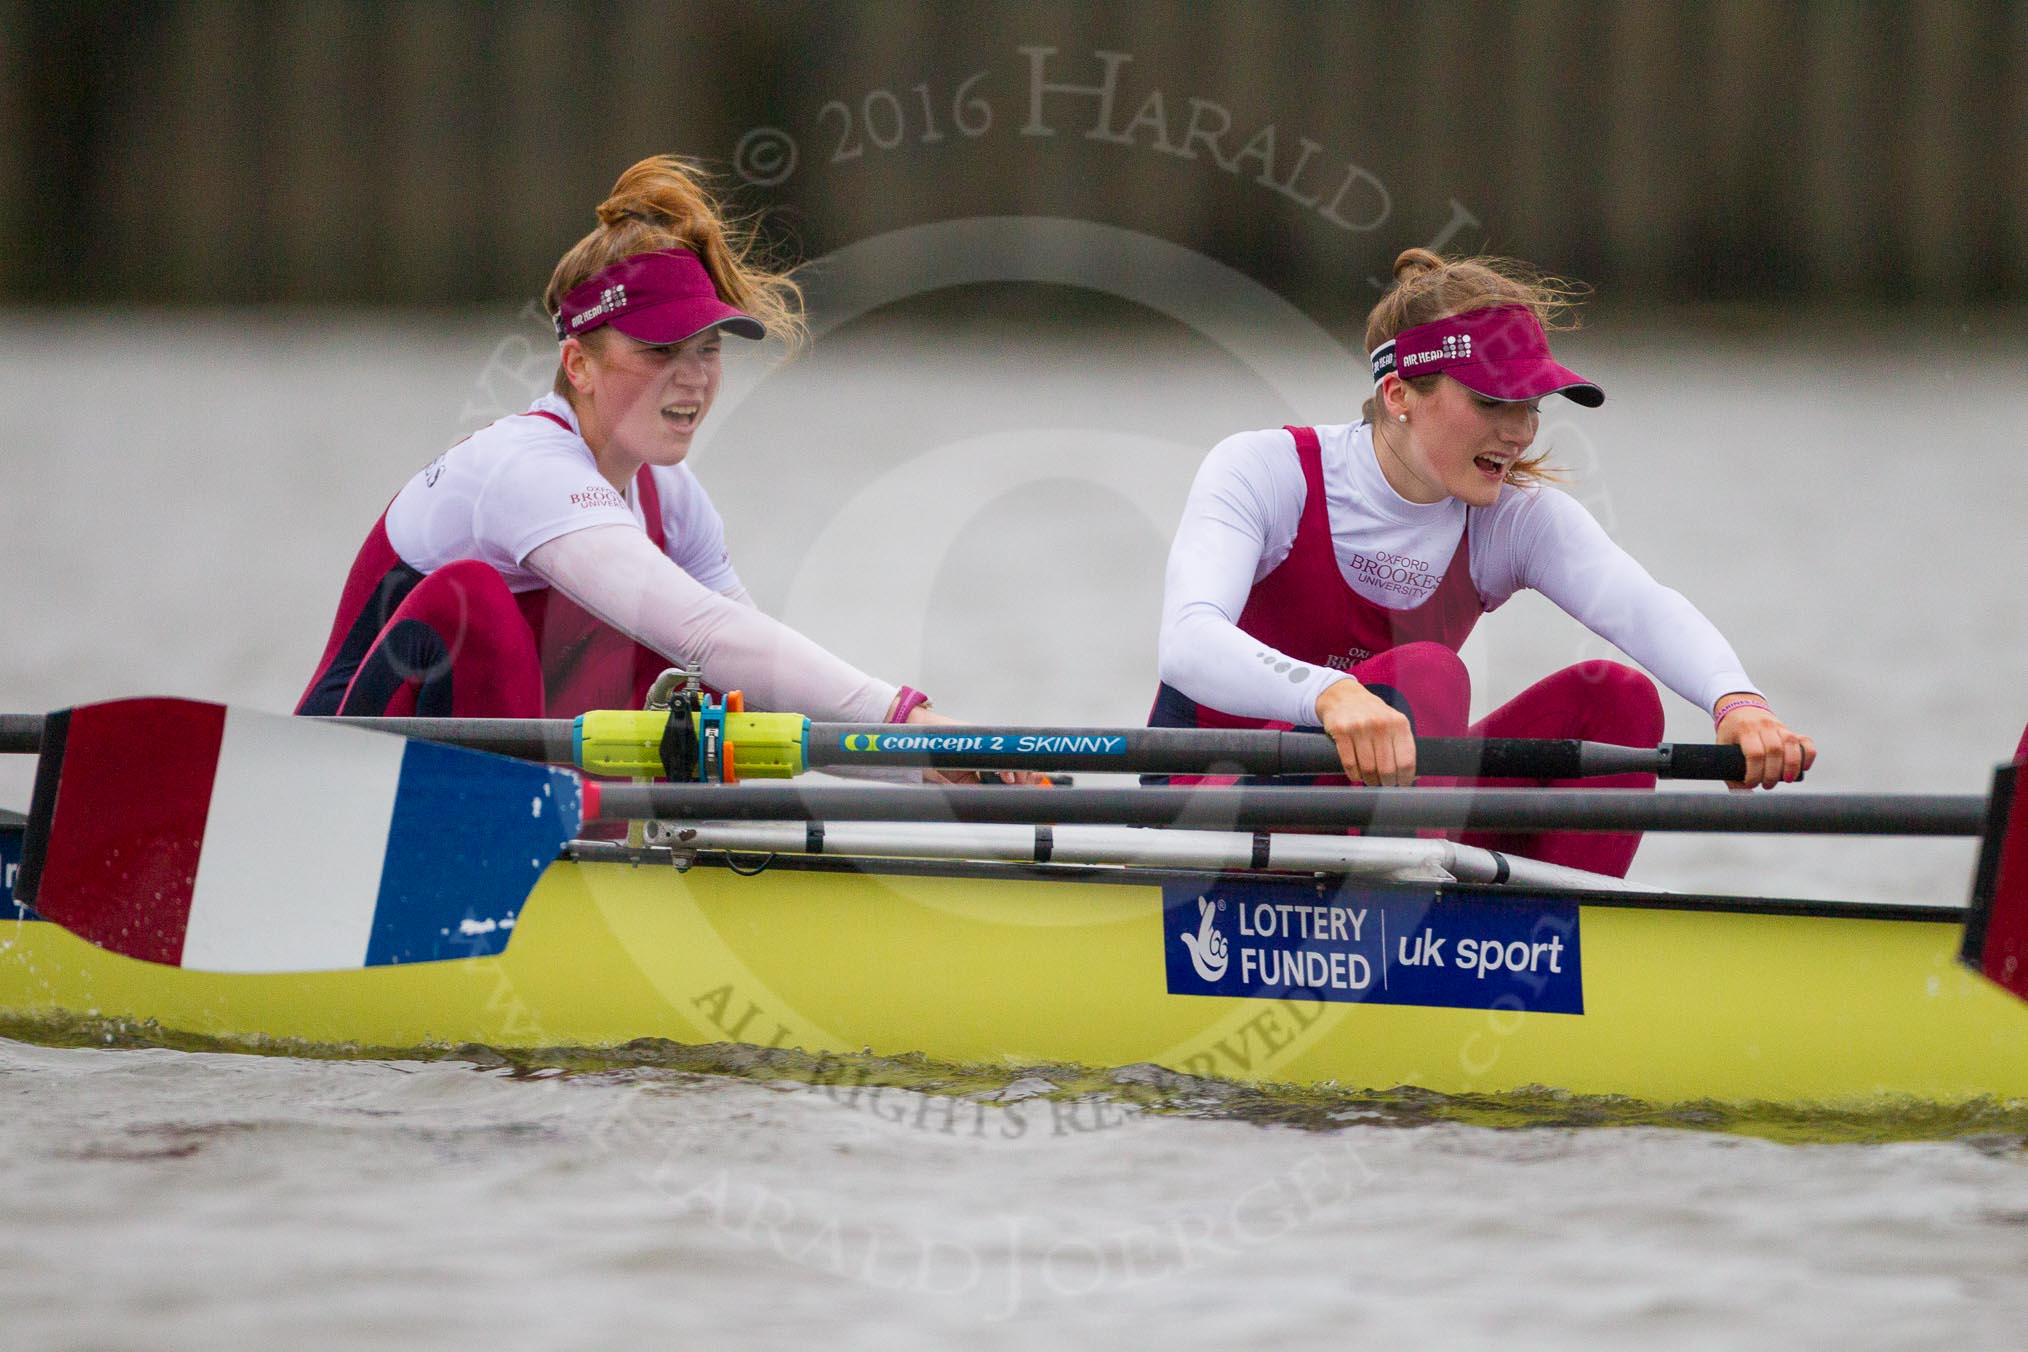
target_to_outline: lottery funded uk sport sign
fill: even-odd
[[[1164,951],[1168,993],[1277,1000],[1296,998],[1331,1001],[1580,1014],[1584,1012],[1578,904],[1572,900],[1524,895],[1491,897],[1316,883],[1305,880],[1233,879],[1202,887],[1174,881],[1164,888]]]

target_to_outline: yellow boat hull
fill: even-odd
[[[1240,1079],[1381,1089],[1409,1085],[1451,1095],[1540,1088],[1666,1104],[1705,1100],[1851,1106],[1907,1097],[1939,1103],[2028,1098],[2028,1008],[1965,970],[1953,958],[1961,935],[1943,913],[1872,918],[1851,907],[1815,914],[1681,902],[1581,901],[1583,1014],[1170,994],[1161,885],[1041,877],[1036,870],[841,872],[777,866],[751,878],[723,868],[564,859],[544,874],[502,955],[392,968],[289,975],[228,975],[186,971],[119,958],[42,921],[0,922],[0,1015],[12,1021],[79,1016],[152,1023],[163,1030],[219,1039],[398,1048],[478,1043],[500,1048],[610,1047],[646,1037],[1009,1064],[1158,1064],[1178,1071]]]

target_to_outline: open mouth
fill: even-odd
[[[1508,464],[1506,460],[1488,455],[1480,455],[1475,457],[1474,464],[1481,472],[1493,477],[1504,477]]]
[[[699,416],[700,406],[693,403],[667,406],[662,411],[663,417],[673,422],[679,427],[687,429],[695,426]]]

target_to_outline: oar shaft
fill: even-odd
[[[1988,800],[1978,795],[1704,794],[1574,789],[1160,788],[1029,790],[963,787],[875,788],[751,784],[731,787],[695,785],[604,785],[597,794],[601,818],[682,820],[843,820],[1111,824],[1193,827],[1203,829],[1305,828],[1649,831],[1908,836],[1979,836],[1984,828]]]
[[[35,754],[41,750],[44,721],[44,715],[0,714],[0,754]]]
[[[928,767],[953,770],[1109,771],[1130,773],[1321,776],[1341,773],[1336,748],[1318,733],[1211,729],[1010,728],[872,724],[811,723],[808,736],[809,768]],[[1689,744],[1636,748],[1572,740],[1421,738],[1417,743],[1418,771],[1424,776],[1559,779],[1647,772],[1664,778],[1737,780],[1744,775],[1744,761],[1737,747]],[[574,764],[573,724],[570,720],[394,717],[326,720],[552,764]],[[33,753],[40,748],[43,720],[41,715],[0,715],[0,753]]]
[[[856,766],[925,767],[953,770],[1029,769],[1167,774],[1332,775],[1343,773],[1336,747],[1328,737],[1312,732],[1210,729],[1006,728],[948,726],[811,723],[808,762],[815,769]],[[1737,747],[1664,744],[1653,748],[1635,748],[1572,740],[1432,738],[1417,739],[1417,773],[1428,776],[1557,779],[1647,772],[1663,777],[1737,780],[1744,777],[1744,759]]]
[[[333,717],[314,720],[356,726],[412,738],[460,746],[526,760],[563,765],[573,764],[573,723],[566,719],[429,718],[417,717]],[[43,715],[0,714],[0,754],[36,754],[41,748],[45,719]]]
[[[358,717],[336,717],[318,720],[341,723],[411,738],[449,744],[515,758],[566,766],[575,764],[573,722],[565,719]]]

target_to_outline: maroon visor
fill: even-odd
[[[672,249],[634,255],[602,270],[565,294],[555,321],[559,341],[609,324],[628,336],[649,344],[677,344],[713,326],[751,340],[765,337],[763,324],[723,301],[702,262],[689,250]]]
[[[1507,304],[1463,312],[1404,330],[1370,354],[1375,383],[1392,371],[1406,379],[1443,372],[1482,397],[1509,402],[1530,400],[1558,392],[1582,406],[1599,407],[1604,401],[1603,389],[1553,360],[1540,322],[1528,305]]]

